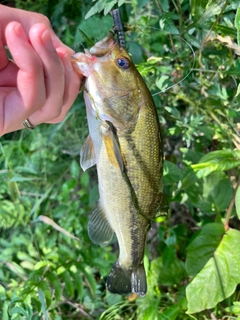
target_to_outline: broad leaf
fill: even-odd
[[[240,151],[238,150],[218,150],[207,154],[203,156],[200,160],[198,164],[195,164],[191,166],[194,171],[197,172],[197,176],[200,178],[204,177],[215,171],[222,171],[229,170],[233,168],[238,167],[240,164]]]
[[[191,199],[196,207],[198,207],[202,212],[206,213],[210,213],[223,212],[228,206],[233,194],[233,191],[231,183],[227,177],[223,172],[213,172],[208,176],[203,178],[203,183],[202,187],[203,189],[196,199],[192,198]]]
[[[223,224],[219,223],[210,223],[203,226],[201,230],[196,234],[194,235],[194,239],[189,243],[191,244],[187,247],[186,268],[187,271],[190,276],[195,276],[204,266],[211,257],[213,252],[215,251],[218,246],[225,231]]]
[[[240,282],[240,231],[232,229],[230,229],[224,236],[217,249],[201,271],[196,275],[190,284],[186,287],[186,294],[188,302],[188,309],[187,313],[190,314],[202,311],[202,310],[214,308],[218,303],[231,295],[235,291],[236,287]]]

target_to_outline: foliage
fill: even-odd
[[[240,319],[239,289],[240,241],[240,177],[239,173],[240,155],[240,90],[239,83],[240,73],[239,50],[240,14],[239,1],[183,0],[144,0],[116,1],[100,0],[91,2],[82,0],[27,1],[16,0],[17,7],[40,12],[48,16],[56,32],[63,42],[77,50],[88,46],[87,38],[95,42],[105,36],[112,25],[111,15],[104,16],[114,7],[120,6],[122,17],[125,24],[128,49],[153,94],[162,128],[164,139],[165,164],[164,169],[164,189],[170,205],[169,216],[156,218],[149,233],[144,261],[148,280],[148,293],[143,299],[133,294],[128,297],[110,294],[105,288],[105,279],[118,254],[115,241],[103,248],[92,244],[87,235],[88,214],[94,207],[98,198],[96,174],[94,168],[84,173],[79,166],[79,151],[87,134],[86,115],[81,93],[63,123],[55,125],[41,125],[31,132],[25,130],[5,135],[1,138],[0,169],[0,318],[4,320],[14,319],[137,319],[141,320],[208,319]]]

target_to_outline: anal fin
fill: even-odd
[[[93,243],[98,244],[102,246],[106,246],[111,240],[114,232],[108,222],[104,212],[100,204],[98,204],[95,210],[92,212],[88,226],[88,233],[89,237]]]

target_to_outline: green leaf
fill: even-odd
[[[137,311],[139,315],[137,319],[147,320],[152,319],[159,319],[155,317],[159,316],[158,315],[158,308],[160,300],[160,296],[156,297],[151,295],[147,295],[142,298],[137,300],[137,304],[138,306]]]
[[[199,208],[202,212],[209,213],[223,212],[228,206],[231,199],[233,195],[233,191],[231,183],[227,176],[222,172],[213,172],[208,176],[203,178],[203,190],[199,194],[197,200],[193,200],[195,206]]]
[[[101,17],[101,16],[96,15],[92,17],[90,18],[92,19],[85,20],[81,20],[79,24],[76,28],[76,30],[74,42],[75,45],[80,43],[84,43],[87,47],[92,47],[93,44],[103,38],[103,35],[107,34],[110,29],[111,29],[112,25],[112,18],[110,15],[105,17]],[[87,35],[88,40],[87,41],[85,35]],[[100,26],[98,27],[100,28],[96,28],[96,25]],[[78,31],[81,30],[81,32]]]
[[[74,160],[75,161],[72,161],[71,165],[70,170],[72,177],[76,179],[79,178],[80,168],[79,162],[78,162]]]
[[[43,292],[39,287],[38,289],[38,296],[41,303],[41,310],[46,320],[50,320],[49,316],[48,315],[46,306],[45,297]]]
[[[239,47],[240,45],[240,5],[237,10],[237,12],[235,18],[235,26],[237,30],[237,39]]]
[[[226,308],[225,307],[225,311],[232,313],[235,315],[236,315],[240,316],[240,302],[238,301],[234,301],[233,304],[234,305]]]
[[[165,111],[166,110],[175,118],[180,120],[181,119],[181,115],[178,109],[173,107],[165,107]]]
[[[103,8],[99,3],[99,0],[95,5],[91,7],[91,8],[87,13],[85,17],[85,21],[86,20],[90,17],[98,12],[100,12],[104,9]]]
[[[18,187],[18,183],[17,185],[16,181],[9,181],[8,184],[9,192],[13,201],[15,201],[20,198],[20,192]]]
[[[118,0],[118,7],[122,6],[127,0]]]
[[[239,96],[240,92],[240,84],[239,82],[237,89],[237,93],[236,91],[235,97]]]
[[[191,3],[191,10],[192,16],[193,16],[195,21],[197,21],[203,13],[204,10],[208,2],[208,0],[192,0]]]
[[[3,304],[3,320],[9,320],[8,310],[9,302],[10,301],[5,300]]]
[[[108,3],[106,3],[106,5],[104,7],[104,15],[107,15],[111,10],[115,4],[116,2],[116,0],[114,0]]]
[[[50,306],[52,301],[52,295],[49,285],[47,281],[42,281],[38,284],[38,288],[42,291],[44,295],[44,299],[46,303],[46,308],[47,310]]]
[[[82,300],[84,295],[83,284],[82,277],[80,273],[76,272],[77,273],[71,272],[71,275],[74,281],[74,284],[78,292],[78,298],[79,296],[80,300]]]
[[[188,309],[187,313],[190,314],[213,308],[221,301],[227,298],[235,291],[236,287],[240,282],[240,231],[232,229],[230,229],[224,236],[217,249],[201,271],[196,275],[190,284],[186,287],[186,294],[188,302]]]
[[[212,4],[214,5],[207,6],[207,8],[203,11],[201,12],[199,9],[199,13],[201,14],[197,15],[198,20],[197,18],[195,22],[195,23],[189,26],[189,28],[193,28],[192,27],[201,25],[201,28],[205,21],[206,21],[210,19],[216,15],[218,15],[221,11],[221,7],[217,4]],[[198,0],[196,1],[200,1],[202,0]],[[203,4],[205,2],[204,0]]]
[[[216,150],[205,155],[201,158],[198,164],[195,164],[191,165],[192,169],[196,172],[197,172],[197,177],[200,178],[204,177],[208,175],[212,172],[219,171],[225,171],[239,166],[240,164],[240,151],[238,150]]]
[[[83,38],[87,45],[87,47],[92,48],[90,47],[94,46],[94,41],[83,31],[79,28],[78,29],[82,37]],[[72,173],[73,176],[75,176],[75,173]],[[76,163],[76,161],[72,162],[75,163]],[[72,172],[72,167],[71,170]]]
[[[174,182],[178,182],[180,180],[181,176],[181,170],[173,163],[166,160],[165,162],[164,160],[164,182],[167,184],[172,184]]]
[[[174,305],[173,305],[167,308],[163,311],[161,313],[159,316],[158,320],[173,320],[177,319],[177,316],[178,318],[180,312],[180,308],[178,304]]]
[[[72,298],[74,295],[74,287],[72,279],[69,272],[68,271],[64,271],[66,272],[63,272],[61,276],[63,277],[63,280],[65,285],[65,289],[69,297]]]
[[[217,223],[210,223],[203,226],[201,230],[196,234],[194,235],[194,239],[192,240],[187,248],[187,254],[185,263],[187,272],[191,276],[195,276],[204,266],[211,257],[213,252],[215,251],[218,246],[225,231],[223,224]]]
[[[161,77],[156,79],[156,86],[162,91],[160,92],[164,92],[169,86],[169,84],[167,80],[169,79],[169,76],[163,75]]]
[[[177,35],[179,34],[179,32],[172,19],[176,17],[171,16],[171,14],[167,12],[162,14],[159,20],[159,25],[161,29],[169,33]]]
[[[114,1],[108,0],[98,0],[92,7],[88,12],[85,17],[85,20],[92,16],[93,15],[97,13],[99,13],[104,10],[104,15],[106,15],[113,7],[117,2],[117,0],[112,0]]]
[[[91,291],[92,295],[95,296],[96,290],[96,282],[94,276],[92,272],[92,269],[88,266],[84,266],[80,264],[78,264],[78,266],[85,276],[89,284]]]
[[[48,272],[46,275],[47,280],[48,279],[50,287],[52,287],[54,290],[54,294],[56,302],[57,301],[60,299],[62,291],[61,283],[59,279],[56,274],[52,272]]]
[[[9,311],[9,315],[13,316],[13,315],[17,314],[18,315],[22,315],[26,317],[28,319],[29,319],[28,314],[21,306],[17,306],[15,307],[10,309]]]
[[[236,210],[239,220],[240,218],[240,186],[238,186],[238,188],[236,192],[235,201]]]
[[[159,266],[160,271],[159,278],[159,282],[161,285],[168,286],[177,285],[186,277],[186,273],[184,263],[180,260],[175,257],[175,258],[168,266],[168,268],[165,268],[163,263],[162,262]]]
[[[164,12],[168,12],[169,10],[169,1],[167,0],[161,0],[161,6]]]

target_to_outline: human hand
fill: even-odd
[[[29,119],[30,123],[35,126],[41,123],[57,123],[63,120],[78,94],[80,85],[81,79],[73,69],[70,60],[70,56],[74,52],[62,43],[54,33],[48,19],[44,16],[40,14],[29,12],[0,5],[0,136],[9,132],[15,131],[23,128],[22,122],[26,119]],[[7,56],[4,46],[6,45],[12,56],[14,61],[10,61]]]

